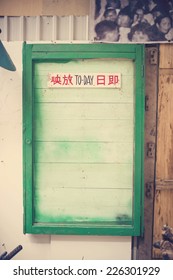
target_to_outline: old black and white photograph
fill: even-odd
[[[130,43],[138,43],[169,42],[173,41],[173,0],[92,0],[91,3],[90,26],[90,39],[94,41],[109,42]]]

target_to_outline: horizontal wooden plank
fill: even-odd
[[[46,120],[44,121],[39,119],[35,119],[35,126],[34,139],[37,141],[101,141],[132,142],[133,140],[133,120],[118,120],[114,121],[110,120],[79,120],[81,121],[73,120]]]
[[[74,163],[129,163],[129,164],[133,162],[133,143],[126,143],[90,142],[60,142],[34,142],[35,150],[35,162],[53,162]]]
[[[113,188],[122,189],[126,188],[133,189],[133,164],[63,164],[57,163],[53,164],[47,163],[39,163],[34,165],[34,182],[35,188],[42,189],[51,189],[53,190],[59,188],[93,188],[97,189],[108,188]]]
[[[35,222],[52,222],[54,221],[65,222],[78,221],[76,222],[89,221],[121,221],[123,222],[132,219],[132,199],[133,195],[132,190],[103,189],[102,189],[54,189],[52,192],[52,189],[40,189],[42,190],[37,189],[35,192],[35,202],[34,200],[35,208]]]
[[[166,190],[173,190],[173,179],[168,179],[170,180],[156,180],[156,190],[163,190],[161,191]]]
[[[43,76],[47,77],[48,73],[59,73],[57,72],[63,73],[67,72],[68,73],[101,73],[109,73],[113,72],[117,73],[121,73],[122,76],[133,76],[134,74],[134,62],[131,60],[127,59],[101,58],[97,59],[94,58],[90,59],[85,59],[61,60],[54,62],[50,62],[35,63],[34,72],[35,77],[42,76]],[[37,79],[36,77],[35,82]]]
[[[69,88],[65,89],[65,90],[61,88],[59,89],[53,88],[55,89],[47,88],[38,88],[34,90],[34,96],[35,102],[52,102],[50,103],[57,102],[68,102],[66,103],[72,102],[76,102],[83,103],[81,102],[103,103],[107,102],[108,103],[133,103],[134,97],[133,85],[131,86],[132,82],[131,77],[127,75],[126,79],[126,83],[123,79],[122,82],[122,88],[120,89],[111,89],[113,88],[107,89],[102,88],[98,90],[90,88],[89,90],[84,88],[82,90],[78,88],[73,89],[73,90]],[[45,86],[47,87],[47,83]]]
[[[122,103],[115,104],[85,103],[43,103],[45,104],[36,103],[35,106],[35,118],[42,121],[44,123],[45,121],[52,120],[105,120],[130,119],[132,120],[133,118],[134,113],[133,104],[120,104]]]
[[[167,75],[170,76],[168,75],[172,76],[173,74],[173,68],[160,68],[159,71],[159,75],[162,75],[160,76],[165,75]]]

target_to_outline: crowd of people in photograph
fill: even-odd
[[[94,40],[113,42],[145,42],[172,41],[173,39],[173,1],[165,0],[99,0],[95,0],[95,16],[94,23],[95,36]]]

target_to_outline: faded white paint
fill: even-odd
[[[80,236],[73,236],[23,235],[23,193],[22,170],[22,83],[22,43],[17,42],[3,43],[17,68],[17,72],[10,72],[0,67],[0,181],[1,179],[0,188],[0,253],[4,252],[2,245],[4,243],[7,251],[11,250],[19,244],[23,245],[23,249],[14,259],[80,259],[131,259],[131,237],[114,237]]]

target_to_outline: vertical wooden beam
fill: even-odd
[[[157,148],[158,146],[157,153],[157,165],[156,180],[173,180],[173,91],[172,93],[173,85],[173,69],[168,70],[166,69],[160,69],[159,74],[159,85],[158,108],[158,131]]]
[[[145,187],[144,200],[144,236],[139,238],[136,243],[137,249],[136,255],[136,259],[151,259],[152,254],[153,234],[153,216],[154,194],[155,167],[155,150],[153,149],[153,152],[149,154],[147,150],[151,143],[154,148],[155,147],[156,139],[156,126],[157,104],[157,87],[158,65],[158,48],[155,46],[151,46],[146,48],[146,72],[145,70],[146,76],[146,100],[145,123],[145,147],[144,178]]]

